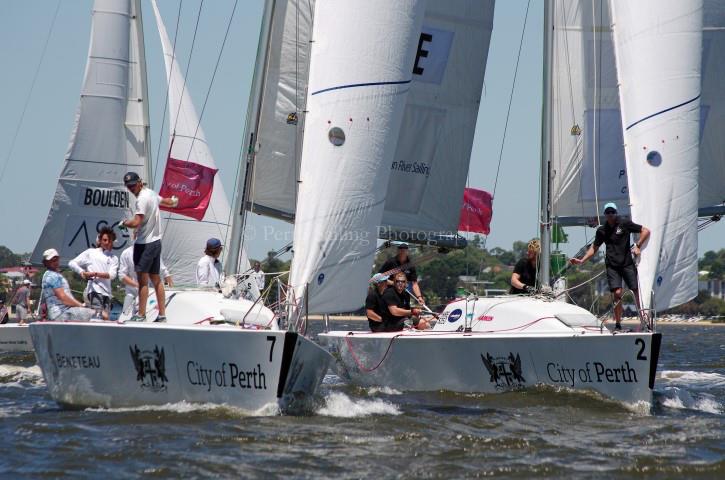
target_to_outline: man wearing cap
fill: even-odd
[[[223,246],[220,240],[216,238],[211,238],[206,242],[205,255],[198,261],[196,273],[196,281],[199,286],[217,286],[221,275],[222,269],[221,263],[218,258],[222,251]]]
[[[605,261],[608,283],[615,302],[614,312],[615,330],[621,330],[621,320],[623,309],[621,301],[623,293],[622,288],[622,279],[632,291],[638,310],[640,305],[638,293],[638,282],[636,266],[632,256],[639,256],[642,248],[651,232],[645,227],[635,223],[628,219],[621,219],[617,214],[617,205],[609,201],[604,207],[606,222],[597,229],[594,242],[582,258],[571,258],[570,263],[574,265],[580,265],[595,255],[601,245],[606,243],[606,254]],[[639,240],[631,247],[630,233],[639,233]]]
[[[43,276],[41,285],[42,289],[41,295],[46,305],[48,318],[52,321],[89,321],[95,312],[89,308],[85,308],[83,303],[79,302],[73,297],[67,280],[59,273],[60,267],[60,258],[57,250],[52,248],[43,251],[43,264],[47,269]]]
[[[414,327],[421,330],[427,329],[428,325],[426,321],[420,318],[421,309],[410,305],[410,297],[406,289],[408,279],[404,273],[398,272],[392,276],[393,280],[393,286],[386,288],[381,297],[382,301],[382,313],[383,331],[389,332],[394,331],[401,331],[405,326],[405,320],[410,318]]]
[[[398,247],[397,255],[388,259],[380,268],[378,272],[390,276],[391,279],[396,273],[400,272],[404,273],[406,277],[411,283],[413,293],[419,304],[424,305],[425,303],[417,279],[417,272],[408,255],[409,247],[407,243],[401,243]]]
[[[69,267],[83,278],[88,281],[85,293],[91,307],[100,312],[103,319],[108,321],[110,309],[112,292],[111,282],[117,275],[119,263],[119,259],[112,251],[116,235],[112,228],[104,226],[98,234],[98,246],[87,249],[68,263]]]
[[[29,279],[25,279],[14,295],[12,302],[12,305],[15,311],[19,324],[25,324],[30,308],[29,297],[30,299],[30,287],[31,283]]]
[[[163,198],[144,185],[139,175],[134,172],[128,172],[124,177],[124,183],[127,188],[136,198],[136,204],[133,218],[120,221],[120,227],[136,228],[133,255],[134,267],[137,274],[139,287],[139,312],[130,320],[135,321],[145,321],[146,307],[148,296],[148,284],[150,279],[156,293],[159,312],[156,322],[165,322],[165,290],[160,276],[161,242],[161,226],[159,205],[173,208],[178,205],[178,197]]]
[[[371,282],[372,284],[365,301],[366,314],[371,332],[379,332],[384,331],[383,314],[383,309],[387,309],[387,305],[383,301],[382,296],[388,286],[387,283],[388,275],[378,273],[373,276]]]

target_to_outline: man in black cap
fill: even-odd
[[[615,302],[614,312],[615,330],[621,330],[621,322],[623,307],[621,300],[623,295],[622,286],[622,279],[632,291],[639,311],[640,307],[638,291],[638,280],[636,267],[632,255],[639,256],[642,248],[650,234],[650,230],[643,226],[635,223],[628,219],[623,219],[618,216],[616,204],[609,202],[604,207],[606,222],[597,229],[594,242],[582,258],[571,258],[570,263],[574,265],[580,265],[595,255],[601,245],[606,243],[606,254],[605,261],[608,283]],[[631,247],[630,233],[639,233],[639,240]]]
[[[407,243],[401,243],[398,247],[397,255],[388,259],[381,267],[378,272],[387,275],[392,279],[396,273],[401,272],[405,274],[407,279],[411,284],[413,293],[419,304],[424,305],[424,300],[417,279],[417,274],[416,269],[408,255],[409,247]]]
[[[196,281],[199,286],[217,286],[221,275],[222,269],[221,263],[218,258],[222,251],[223,246],[220,240],[216,238],[211,238],[206,242],[205,255],[199,261],[197,265],[196,276]]]
[[[139,289],[139,309],[138,314],[131,318],[131,321],[145,321],[146,307],[148,296],[148,284],[150,280],[154,287],[158,303],[159,315],[155,321],[160,322],[166,321],[165,312],[165,293],[163,283],[159,274],[161,257],[161,225],[159,205],[173,208],[178,205],[178,198],[174,196],[170,198],[163,198],[145,186],[136,172],[129,172],[124,175],[124,183],[126,187],[136,198],[134,217],[130,219],[123,219],[118,226],[137,229],[135,234],[133,254],[134,268],[137,274]]]

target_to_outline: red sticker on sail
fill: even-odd
[[[211,198],[214,181],[214,177],[218,170],[192,162],[168,158],[159,195],[165,198],[175,195],[180,199],[176,208],[159,207],[163,210],[190,217],[199,220],[203,219]]]

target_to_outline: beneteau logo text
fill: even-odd
[[[502,356],[498,357],[493,357],[488,351],[485,356],[481,354],[482,361],[490,376],[490,382],[495,383],[497,389],[506,389],[520,386],[527,382],[523,376],[521,359],[518,353],[514,356],[512,352],[506,357]]]
[[[141,350],[137,345],[129,346],[130,353],[137,375],[137,381],[140,382],[142,389],[147,389],[154,392],[163,392],[167,390],[168,379],[165,373],[165,356],[164,349],[155,345],[153,350]]]

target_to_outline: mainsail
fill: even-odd
[[[469,164],[493,21],[494,0],[454,0],[447,2],[428,2],[411,69],[412,78],[398,146],[390,163],[390,181],[380,233],[385,238],[392,232],[407,232],[408,239],[425,241],[428,233],[455,233]],[[308,109],[306,105],[312,25],[317,22],[316,1],[280,0],[268,6],[268,30],[260,45],[263,59],[256,74],[262,83],[259,94],[258,112],[248,119],[250,148],[254,160],[248,173],[245,207],[250,211],[289,221],[294,221],[305,116]]]
[[[635,222],[647,226],[652,233],[643,251],[638,269],[641,299],[645,308],[664,309],[681,304],[697,295],[697,228],[700,122],[702,23],[702,0],[640,0],[636,2],[625,0],[614,0],[612,4],[613,34],[617,65],[632,218]],[[654,291],[654,303],[649,302]]]
[[[406,100],[412,78],[412,67],[419,38],[425,4],[423,0],[399,0],[392,9],[387,0],[349,0],[341,10],[335,2],[319,1],[316,6],[307,101],[307,113],[294,232],[294,255],[289,279],[297,302],[307,301],[305,310],[312,313],[325,313],[351,311],[361,306],[375,253],[377,228],[383,213],[390,170],[399,136]]]
[[[121,181],[125,172],[134,171],[143,176],[147,174],[148,150],[148,114],[145,63],[140,0],[94,0],[90,44],[80,101],[70,142],[51,207],[45,225],[31,257],[33,263],[41,263],[44,249],[57,248],[64,264],[95,243],[98,230],[105,226],[116,226],[120,219],[128,216],[133,201]],[[113,250],[120,251],[132,242],[127,233],[120,233]]]
[[[211,237],[218,238],[227,243],[230,214],[229,203],[218,173],[215,177],[210,203],[201,222],[184,216],[166,212],[162,213],[163,237],[163,258],[177,284],[190,285],[195,283],[195,274],[197,262],[203,254],[206,242]],[[216,167],[197,114],[184,81],[179,62],[175,55],[155,0],[151,2],[155,14],[163,51],[168,81],[169,129],[172,135],[170,157],[180,160],[191,162],[215,169]],[[247,258],[242,251],[242,268],[246,270],[250,267]]]
[[[617,71],[612,40],[610,0],[554,0],[546,5],[551,11],[553,38],[551,57],[553,76],[550,94],[553,103],[551,132],[552,152],[552,214],[561,225],[581,225],[597,221],[603,205],[610,201],[616,202],[622,214],[629,215],[629,197],[617,80]],[[699,207],[701,216],[723,211],[721,205],[725,199],[725,140],[720,133],[725,127],[725,90],[721,81],[725,73],[725,5],[717,0],[704,0],[703,5],[703,40],[702,57],[699,172]]]

